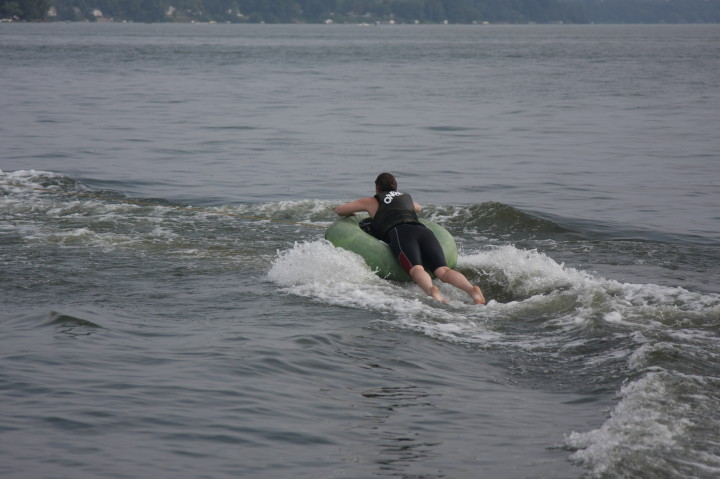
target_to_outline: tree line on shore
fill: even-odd
[[[624,23],[720,23],[720,1],[710,0],[0,0],[0,18],[18,21],[65,21],[212,22],[247,23],[365,23],[385,22],[410,23]]]

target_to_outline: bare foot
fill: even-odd
[[[432,286],[429,292],[429,295],[434,299],[442,303],[447,303],[447,301],[440,295],[439,290],[436,286]]]
[[[478,286],[474,286],[473,289],[473,293],[472,291],[471,296],[475,304],[485,304],[485,301],[486,302],[481,290]]]

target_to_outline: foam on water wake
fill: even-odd
[[[463,293],[436,282],[450,301],[446,306],[431,301],[414,284],[383,281],[372,273],[360,257],[321,240],[296,244],[278,255],[267,275],[288,294],[295,294],[331,305],[368,310],[378,323],[427,335],[437,340],[463,344],[506,356],[515,381],[562,389],[601,390],[616,394],[617,405],[599,429],[585,432],[569,432],[562,446],[572,452],[571,459],[588,468],[595,477],[637,477],[650,471],[657,477],[675,477],[702,471],[700,475],[720,472],[720,458],[714,445],[720,420],[715,412],[720,408],[720,385],[711,365],[720,360],[720,346],[717,336],[720,313],[720,296],[649,284],[622,283],[568,267],[539,252],[508,245],[491,247],[459,258],[458,268],[487,291],[498,293],[486,306],[469,305]],[[696,460],[686,464],[688,457]]]
[[[291,293],[312,297],[338,305],[363,308],[384,313],[389,312],[385,295],[393,295],[393,301],[415,301],[421,310],[431,310],[441,318],[451,317],[457,320],[497,320],[546,319],[557,326],[575,327],[594,324],[618,324],[650,327],[661,317],[669,320],[675,315],[696,312],[704,316],[710,308],[718,308],[720,301],[717,295],[704,295],[679,288],[623,283],[603,278],[565,265],[536,250],[527,250],[510,245],[486,247],[483,251],[459,257],[458,268],[473,282],[479,282],[484,290],[498,293],[489,295],[490,302],[484,307],[467,307],[465,294],[436,281],[450,300],[448,308],[430,301],[413,284],[384,281],[373,274],[358,255],[332,246],[328,241],[320,240],[295,244],[291,249],[279,252],[268,274],[269,278]],[[359,289],[366,290],[361,303],[351,292]]]
[[[593,477],[658,477],[663,478],[686,477],[717,477],[720,473],[720,455],[717,450],[717,432],[720,425],[716,413],[720,405],[720,396],[717,392],[720,385],[718,378],[684,374],[658,368],[623,386],[618,394],[620,399],[607,421],[599,428],[588,432],[573,432],[567,436],[564,445],[573,452],[571,459],[590,469]]]

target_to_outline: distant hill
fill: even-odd
[[[720,23],[720,0],[573,0],[581,4],[588,20],[595,23]]]
[[[720,0],[0,0],[0,19],[31,21],[43,20],[60,21],[207,22],[257,23],[493,23],[720,23]]]
[[[525,23],[531,22],[542,23],[558,22],[581,23],[586,21],[581,5],[568,3],[563,0],[240,0],[11,0],[0,0],[0,3],[19,3],[46,2],[51,11],[50,20],[69,21],[106,21],[110,19],[117,21],[155,22],[170,21],[207,21],[241,23],[377,23],[480,23],[484,22]]]

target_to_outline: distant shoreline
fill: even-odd
[[[1,18],[0,23],[31,24],[129,24],[168,25],[185,25],[189,24],[208,25],[287,25],[298,26],[306,25],[351,26],[481,26],[503,26],[512,25],[523,26],[544,25],[548,26],[557,25],[610,25],[639,26],[664,25],[668,26],[697,25],[720,25],[720,21],[716,22],[676,22],[672,23],[666,22],[496,22],[450,23],[426,22],[415,23],[411,22],[375,22],[371,23],[361,22],[334,22],[330,24],[322,22],[255,22],[179,21],[145,22],[140,21],[107,19],[95,21],[85,20],[25,20],[7,19]]]

